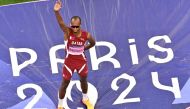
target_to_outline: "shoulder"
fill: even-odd
[[[69,27],[68,26],[69,33],[68,31],[68,35],[72,34],[73,32],[71,28]]]
[[[84,30],[81,30],[83,34],[87,37],[87,39],[91,36],[89,32]]]
[[[81,30],[83,34],[87,34],[89,33],[85,30]]]
[[[68,27],[68,32],[64,33],[64,40],[68,40],[68,39],[73,33],[72,34],[72,29]]]

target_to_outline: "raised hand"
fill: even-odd
[[[59,11],[61,9],[62,5],[62,4],[61,0],[57,0],[54,6],[54,11]]]

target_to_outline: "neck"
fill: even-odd
[[[78,32],[73,32],[73,34],[77,36],[78,35],[82,32],[81,31],[80,29]]]

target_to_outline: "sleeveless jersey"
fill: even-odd
[[[85,55],[83,54],[84,50],[85,44],[87,40],[87,32],[85,31],[80,31],[82,32],[80,37],[75,36],[72,32],[69,34],[69,37],[66,43],[66,47],[67,57],[69,54],[74,55]]]
[[[63,76],[65,80],[70,80],[74,72],[77,71],[80,76],[82,77],[86,77],[88,73],[88,67],[86,58],[84,54],[84,50],[85,44],[87,40],[87,35],[88,33],[84,31],[80,31],[82,32],[80,37],[75,36],[72,32],[69,35],[68,39],[65,43],[66,47],[65,46],[66,50],[66,57],[64,63],[63,72]]]

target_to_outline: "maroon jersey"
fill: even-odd
[[[68,54],[75,55],[82,55],[84,51],[84,47],[87,40],[87,32],[83,31],[82,32],[80,37],[75,36],[72,32],[69,34],[69,36],[66,46],[67,56]]]
[[[76,70],[80,76],[85,77],[87,76],[88,72],[87,62],[85,57],[84,52],[85,44],[87,40],[87,35],[88,33],[84,31],[83,30],[80,37],[75,36],[72,32],[69,35],[69,37],[65,44],[66,46],[66,56],[63,69],[63,75],[64,79],[69,80],[71,79],[72,75],[74,72]]]

